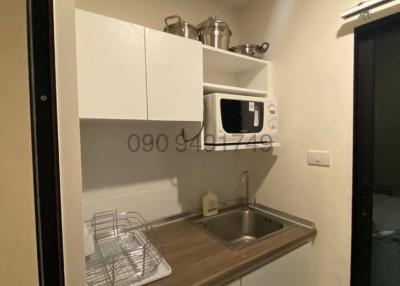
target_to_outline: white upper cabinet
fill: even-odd
[[[79,112],[80,118],[178,121],[203,121],[203,75],[202,46],[200,42],[187,39],[170,34],[150,29],[127,22],[82,10],[76,9],[77,59],[79,106]]]
[[[82,10],[76,9],[77,72],[78,76],[79,114],[81,118],[116,119],[147,119],[146,80],[144,27]]]
[[[202,89],[203,80],[202,46],[200,42],[180,37],[162,32],[146,28],[145,30],[146,46],[147,91],[148,105],[148,120],[155,120],[182,121],[203,121],[203,87]]]

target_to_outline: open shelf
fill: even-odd
[[[203,83],[203,91],[204,95],[214,93],[222,93],[231,94],[244,95],[260,97],[266,97],[267,95],[267,91],[254,89],[242,88],[231,86],[217,84],[209,83]]]
[[[268,66],[269,62],[267,61],[251,57],[212,47],[203,44],[203,54],[204,68],[207,70],[214,70],[224,72],[237,74],[238,73],[244,73],[253,70],[260,70]]]

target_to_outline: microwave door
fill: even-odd
[[[221,99],[220,105],[221,111],[221,116],[222,124],[223,128],[226,133],[235,134],[260,133],[263,129],[264,117],[264,102],[249,101],[228,99]]]

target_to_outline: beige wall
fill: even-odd
[[[219,195],[220,200],[224,201],[244,196],[244,187],[240,182],[240,175],[243,170],[249,170],[252,177],[251,181],[252,189],[256,188],[267,174],[274,158],[267,153],[247,151],[233,152],[212,152],[196,151],[176,152],[175,141],[181,126],[177,123],[132,121],[105,121],[87,120],[81,122],[83,192],[83,212],[84,218],[90,218],[93,212],[115,208],[122,210],[126,209],[138,211],[147,219],[154,219],[168,216],[201,207],[201,198],[210,188]],[[140,151],[132,152],[128,147],[129,135],[137,134],[141,137],[145,134],[152,134],[154,138],[161,134],[168,136],[169,146],[167,152],[160,152],[155,149],[151,152]],[[132,142],[132,149],[137,145]]]
[[[2,37],[0,44],[0,131],[1,135],[0,139],[0,223],[1,227],[0,236],[0,284],[9,286],[38,285],[35,225],[34,200],[32,166],[29,100],[27,39],[26,22],[26,1],[22,0],[2,1],[0,5],[0,33]]]
[[[176,14],[182,17],[182,19],[196,26],[198,24],[210,16],[215,16],[227,22],[230,26],[233,32],[232,39],[232,43],[237,43],[239,36],[237,32],[238,30],[237,6],[241,1],[233,1],[233,4],[227,4],[232,0],[170,0],[116,0],[76,0],[76,7],[82,9],[142,25],[155,29],[161,30],[165,27],[164,20],[165,17]]]

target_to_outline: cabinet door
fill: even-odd
[[[241,281],[239,280],[241,279],[237,280],[226,285],[227,286],[241,286]]]
[[[78,78],[79,113],[81,118],[122,119],[147,119],[145,60],[144,27],[136,25],[123,21],[89,12],[76,9],[77,72]]]
[[[146,28],[146,58],[147,78],[148,120],[190,121],[201,121],[203,120],[202,67],[202,47],[200,42],[183,38],[178,36]]]
[[[241,286],[289,286],[293,285],[298,286],[312,286],[314,285],[312,273],[312,262],[311,243],[307,243],[307,244],[293,251],[247,275],[241,278]]]

